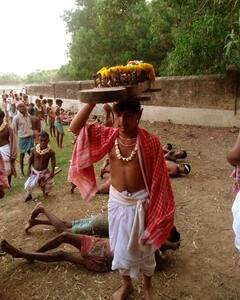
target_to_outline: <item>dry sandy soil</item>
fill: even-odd
[[[237,130],[229,128],[213,128],[188,126],[158,123],[149,123],[143,122],[143,126],[161,137],[162,143],[170,142],[188,151],[187,161],[192,165],[192,171],[188,177],[173,179],[172,183],[177,205],[175,224],[181,233],[181,246],[179,250],[165,253],[162,264],[162,270],[155,273],[153,281],[155,290],[155,299],[182,299],[186,300],[199,299],[239,299],[240,295],[239,274],[239,253],[234,249],[231,212],[232,198],[230,174],[231,168],[225,160],[226,152],[236,139]],[[68,300],[79,299],[110,299],[112,293],[120,284],[119,276],[117,272],[102,274],[97,274],[89,272],[80,267],[65,263],[53,263],[49,264],[37,262],[30,264],[21,259],[13,259],[9,256],[2,256],[0,260],[0,300],[64,299]],[[23,203],[23,193],[12,196],[0,201],[0,239],[4,238],[18,247],[29,250],[33,250],[57,233],[47,227],[35,227],[29,236],[25,235],[23,228],[30,213],[36,202]],[[68,193],[69,186],[67,181],[65,187],[57,187],[50,198],[43,201],[46,207],[61,217],[69,220],[98,213],[106,210],[107,196],[97,196],[95,200],[89,204],[83,203],[77,191],[73,196]],[[143,292],[141,278],[134,282],[135,292],[129,299],[143,299]]]

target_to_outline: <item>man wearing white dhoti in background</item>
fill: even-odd
[[[173,226],[175,205],[162,149],[160,145],[159,138],[138,127],[139,122],[142,112],[139,101],[127,101],[113,104],[114,118],[116,128],[106,127],[96,124],[85,124],[95,104],[86,104],[75,117],[70,126],[70,130],[75,134],[79,134],[74,148],[71,165],[69,171],[69,180],[78,187],[83,198],[88,201],[94,196],[97,190],[93,164],[103,158],[107,153],[109,154],[111,186],[109,195],[108,212],[110,246],[114,256],[112,265],[112,269],[119,269],[124,284],[114,293],[113,298],[119,300],[126,299],[133,289],[131,278],[136,277],[140,271],[144,276],[144,291],[146,300],[152,299],[152,289],[151,278],[154,272],[155,266],[154,251],[162,245],[167,238]]]
[[[15,161],[17,156],[16,140],[12,129],[5,120],[4,121],[5,116],[4,112],[0,110],[0,154],[3,161],[4,167],[4,172],[8,179],[8,183],[10,187],[11,185],[11,181],[12,175],[16,177]]]

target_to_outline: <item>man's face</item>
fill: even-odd
[[[141,112],[142,111],[133,113],[126,110],[118,113],[114,113],[114,126],[118,128],[119,128],[120,132],[121,133],[125,134],[130,135],[135,132],[138,127],[139,120],[141,115]]]
[[[49,138],[43,137],[40,136],[39,143],[40,141],[40,148],[43,149],[47,148],[49,142]]]
[[[27,112],[26,106],[24,104],[20,104],[19,106],[18,104],[18,111],[23,114],[26,114]]]

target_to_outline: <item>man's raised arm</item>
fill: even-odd
[[[89,117],[89,116],[96,104],[86,104],[77,114],[73,119],[69,127],[70,131],[74,134],[78,134],[80,130],[85,124]]]
[[[234,145],[228,153],[227,155],[227,159],[229,163],[233,166],[235,166],[239,164],[240,164],[240,131],[236,141]]]

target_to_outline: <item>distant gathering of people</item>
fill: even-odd
[[[132,278],[143,272],[145,299],[152,299],[152,286],[151,279],[155,269],[159,267],[159,256],[166,250],[176,250],[180,245],[180,235],[174,224],[175,203],[169,177],[186,176],[191,172],[191,166],[183,161],[187,156],[186,150],[175,150],[172,144],[161,145],[158,137],[139,127],[142,110],[139,101],[117,102],[112,105],[106,103],[102,107],[102,116],[93,115],[92,111],[95,105],[87,104],[76,114],[62,108],[63,100],[45,98],[41,94],[33,103],[25,93],[5,92],[2,95],[2,109],[0,113],[0,198],[4,197],[5,191],[15,185],[12,176],[17,176],[16,161],[19,156],[20,177],[27,176],[23,189],[26,194],[23,201],[28,202],[34,199],[33,192],[36,187],[42,191],[44,199],[48,197],[54,186],[54,178],[58,171],[56,153],[51,147],[52,140],[55,139],[57,148],[61,151],[64,146],[64,126],[68,125],[73,137],[73,152],[69,167],[68,178],[71,194],[77,187],[84,200],[89,201],[97,194],[109,194],[108,214],[93,216],[71,221],[62,220],[47,210],[40,202],[33,210],[25,228],[27,235],[35,225],[49,225],[54,227],[58,233],[56,237],[46,243],[34,252],[30,252],[15,248],[6,240],[1,241],[1,251],[17,258],[24,258],[30,261],[38,260],[47,262],[66,261],[81,265],[92,271],[101,272],[119,270],[123,284],[113,295],[113,299],[126,299],[133,289]],[[102,180],[107,173],[104,183],[97,186],[94,172],[93,164],[105,157],[99,176]],[[63,242],[76,247],[77,252],[49,251],[58,248]],[[28,160],[27,171],[25,167],[26,156]],[[39,218],[40,214],[46,218]]]

